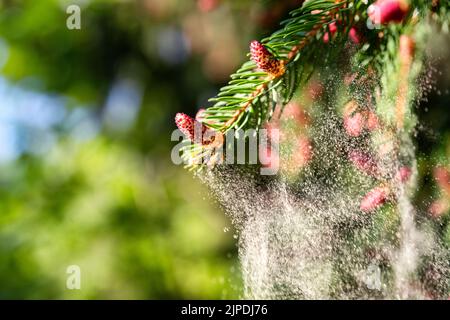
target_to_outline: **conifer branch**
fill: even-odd
[[[283,28],[261,41],[265,54],[273,55],[268,59],[274,63],[265,68],[254,61],[254,56],[232,75],[229,84],[222,88],[217,96],[209,100],[215,104],[204,111],[202,121],[206,126],[225,134],[230,129],[260,128],[271,117],[274,107],[278,104],[285,104],[289,102],[300,85],[308,79],[312,72],[317,61],[323,62],[326,57],[320,57],[314,49],[313,42],[322,42],[325,34],[330,34],[330,24],[340,21],[344,22],[337,32],[346,35],[350,29],[354,20],[354,14],[363,3],[359,0],[318,0],[305,2],[301,7],[290,12],[290,18],[282,22]],[[207,151],[208,146],[197,147],[188,145],[183,150],[185,159],[197,159]],[[344,35],[340,39],[345,39]]]
[[[201,122],[210,129],[216,131],[222,136],[231,129],[258,129],[271,118],[274,108],[278,105],[283,106],[290,101],[298,88],[307,81],[317,67],[321,66],[331,55],[335,55],[351,36],[354,43],[359,44],[355,26],[358,21],[372,20],[380,25],[384,35],[380,40],[378,30],[370,31],[364,45],[359,46],[355,61],[358,69],[357,76],[364,76],[364,73],[374,73],[382,76],[384,66],[396,60],[397,43],[402,30],[414,24],[414,19],[424,18],[415,16],[415,11],[427,14],[433,12],[435,21],[443,23],[443,29],[448,20],[449,5],[448,1],[401,0],[378,1],[346,0],[311,0],[303,2],[300,7],[290,12],[290,17],[281,23],[282,28],[260,42],[251,43],[251,60],[246,62],[232,75],[228,84],[221,88],[217,96],[208,101],[215,103],[203,112]],[[197,160],[206,155],[209,160],[212,154],[211,145],[191,143],[182,149],[183,157],[191,163],[193,158]],[[401,127],[405,111],[407,82],[407,78],[400,89],[403,98],[397,104],[397,122]],[[332,39],[334,46],[325,50],[317,50]],[[376,10],[381,10],[382,15],[375,15]],[[388,26],[389,22],[395,22],[396,26]],[[392,114],[393,110],[389,110],[384,115]],[[405,65],[402,69],[407,70],[410,66]],[[207,164],[214,164],[217,159]]]

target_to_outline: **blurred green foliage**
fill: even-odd
[[[234,251],[229,235],[223,232],[224,219],[202,196],[206,191],[177,169],[164,167],[123,147],[100,138],[82,145],[64,141],[43,159],[32,159],[25,157],[10,167],[4,167],[1,173],[1,200],[0,267],[1,298],[179,298],[236,297],[238,281],[236,274],[232,273],[236,261],[230,258]],[[82,290],[66,290],[66,268],[71,264],[79,265],[82,273]]]
[[[299,1],[203,0],[66,0],[0,0],[0,156],[8,150],[9,156],[0,160],[0,298],[44,298],[61,299],[84,298],[106,299],[207,298],[239,298],[242,289],[235,242],[229,221],[209,196],[207,188],[180,167],[172,165],[169,151],[175,143],[170,141],[175,113],[181,111],[193,115],[226,81],[230,73],[244,61],[249,41],[273,31],[289,9],[298,5]],[[418,133],[418,153],[422,156],[420,197],[424,198],[437,192],[431,187],[431,169],[436,161],[423,155],[445,149],[447,140],[434,134],[448,132],[450,125],[447,108],[450,95],[448,91],[430,95],[428,105],[418,110],[425,129]],[[66,27],[67,5],[79,3],[81,10],[81,30],[70,30]],[[66,268],[71,265],[79,265],[81,269],[81,290],[68,290]],[[29,92],[63,101],[48,109],[46,105],[31,108],[37,101]],[[43,128],[38,118],[55,116],[55,109],[60,109],[62,116]],[[21,110],[26,124],[9,121],[16,110]],[[436,82],[448,88],[450,72],[443,72]],[[447,57],[441,60],[443,70],[449,66]],[[45,148],[41,136],[51,136]],[[450,240],[450,230],[447,223],[446,238]]]
[[[0,68],[5,87],[1,94],[10,96],[0,107],[0,142],[9,141],[14,152],[0,162],[0,298],[50,298],[55,299],[88,298],[102,299],[209,298],[238,298],[241,293],[241,281],[237,261],[237,250],[228,219],[209,198],[207,189],[188,173],[172,164],[169,151],[175,143],[170,141],[176,111],[192,113],[227,79],[228,75],[245,57],[246,45],[254,30],[249,21],[246,33],[238,28],[251,11],[263,12],[270,2],[258,3],[232,1],[207,7],[199,1],[157,0],[122,1],[36,1],[2,0],[0,4]],[[68,30],[66,7],[71,4],[79,4],[81,8],[81,30]],[[68,290],[66,268],[77,264],[81,269],[81,290]],[[28,112],[36,102],[25,94],[47,95],[63,101],[47,111],[45,104]],[[55,108],[59,108],[64,115],[42,128],[35,119],[54,116]],[[9,123],[21,104],[25,123]],[[50,145],[44,148],[41,134],[50,135]],[[12,126],[14,141],[1,133]]]

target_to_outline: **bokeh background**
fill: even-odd
[[[275,29],[279,20],[298,1],[142,0],[0,0],[0,298],[34,299],[39,298],[61,299],[82,298],[105,299],[210,298],[238,298],[242,291],[234,232],[227,218],[202,185],[180,166],[172,165],[170,150],[176,143],[170,141],[176,112],[182,111],[192,115],[228,80],[229,75],[245,60],[249,41]],[[66,27],[67,7],[74,4],[81,8],[81,30],[70,30]],[[77,264],[81,269],[81,290],[68,290],[66,268]]]
[[[189,173],[170,162],[170,151],[175,143],[170,141],[175,113],[180,111],[193,115],[228,80],[228,76],[245,60],[249,42],[275,31],[279,21],[300,1],[244,0],[0,0],[0,298],[34,299],[39,298],[61,299],[82,298],[106,299],[209,298],[239,298],[242,290],[234,231],[227,218],[204,186]],[[424,196],[439,196],[439,189],[433,187],[432,169],[436,158],[444,165],[448,157],[446,141],[450,120],[448,111],[450,71],[445,57],[435,63],[441,71],[433,76],[441,90],[439,94],[431,94],[418,112],[425,118],[419,136]],[[81,30],[68,30],[66,7],[75,3],[81,7]],[[66,268],[77,264],[81,269],[81,290],[68,290]]]

